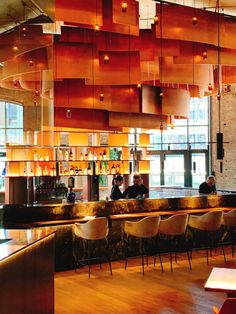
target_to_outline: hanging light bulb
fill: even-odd
[[[195,25],[197,24],[198,20],[196,16],[195,15],[192,19],[192,24]]]
[[[203,53],[202,52],[203,59],[207,59],[207,51],[205,49]]]
[[[17,87],[18,82],[19,81],[15,80],[13,82],[14,87]]]
[[[107,64],[108,63],[110,59],[108,54],[105,54],[104,57],[104,63]]]
[[[27,35],[27,31],[26,27],[23,27],[22,29],[22,33],[25,38]]]
[[[208,90],[210,93],[213,89],[212,84],[210,82],[208,85]]]
[[[39,90],[35,90],[35,95],[38,96],[39,94]]]
[[[138,83],[137,86],[137,88],[141,88],[141,83]]]
[[[29,60],[29,66],[33,66],[34,64],[33,60]]]
[[[104,94],[101,92],[99,97],[100,101],[103,101],[104,99]]]
[[[15,52],[19,50],[18,46],[14,45],[12,49],[14,50],[12,51],[16,51]]]
[[[160,92],[159,96],[162,97],[163,97],[163,92]]]
[[[123,12],[127,12],[127,6],[128,6],[127,2],[123,1],[121,5],[122,11]]]
[[[68,109],[66,111],[66,118],[71,118],[71,111],[72,110]]]
[[[100,31],[100,26],[96,23],[94,27],[94,31],[96,32]]]
[[[155,15],[154,18],[154,23],[158,25],[159,21],[159,19],[158,15]]]

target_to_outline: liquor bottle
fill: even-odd
[[[82,169],[80,167],[78,170],[78,175],[82,175],[83,173]]]
[[[83,161],[84,159],[83,153],[81,151],[80,156],[80,160]]]
[[[50,169],[49,175],[50,173],[50,176],[54,176],[54,172],[52,166]]]
[[[73,153],[72,149],[70,149],[69,156],[69,160],[72,161],[73,159]]]
[[[99,174],[100,166],[99,168],[99,163],[100,162],[96,161],[96,170],[95,171],[97,176]]]
[[[45,161],[49,161],[49,154],[47,153],[45,153]]]
[[[100,161],[104,158],[103,157],[102,153],[99,153],[99,159]]]
[[[113,158],[114,160],[118,160],[118,155],[117,148],[114,148],[113,151]]]
[[[58,160],[63,160],[63,151],[60,149],[59,148],[58,155]]]
[[[120,165],[118,163],[116,166],[116,173],[119,174],[120,172]]]
[[[43,171],[43,175],[46,176],[48,175],[48,170],[47,166],[45,166]]]
[[[92,170],[90,166],[90,164],[87,169],[87,173],[88,175],[92,175]]]
[[[23,172],[23,176],[24,176],[28,175],[26,173],[26,169],[24,169]]]
[[[96,161],[97,161],[97,154],[95,150],[93,157],[93,160]]]
[[[64,159],[67,161],[69,161],[69,152],[66,148],[64,155]]]
[[[75,175],[79,175],[79,170],[77,166],[76,165],[75,169],[74,173],[75,171]]]
[[[107,160],[106,150],[104,150],[103,153],[103,158],[101,159],[106,160]]]
[[[93,153],[90,151],[89,150],[88,158],[90,161],[93,160]]]
[[[130,153],[130,160],[133,160],[134,158],[134,152],[133,148],[131,148]]]
[[[70,175],[74,175],[74,169],[72,165],[70,167],[70,172],[69,170]]]
[[[114,163],[111,168],[111,174],[116,174],[116,166],[115,168]]]
[[[87,152],[84,156],[84,160],[88,160],[88,154]]]
[[[122,160],[120,167],[120,173],[123,174],[124,174],[124,162]]]
[[[36,150],[35,149],[33,157],[34,161],[37,161],[38,159],[38,155]]]

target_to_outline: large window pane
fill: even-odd
[[[6,128],[22,128],[23,126],[23,107],[19,105],[8,103],[6,103]]]
[[[208,125],[209,118],[208,115],[208,97],[203,97],[205,98],[191,98],[190,109],[189,125]]]
[[[208,143],[208,126],[192,126],[194,127],[189,127],[189,141],[193,149],[207,149]]]
[[[9,143],[23,143],[23,129],[6,129],[6,141]]]
[[[172,186],[184,186],[184,171],[185,173],[184,164],[184,155],[166,155],[164,166],[165,185]]]
[[[5,128],[5,102],[1,101],[0,102],[0,129]]]

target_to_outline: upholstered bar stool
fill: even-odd
[[[209,264],[208,255],[208,251],[216,247],[218,243],[217,236],[217,232],[220,230],[222,218],[222,211],[211,211],[201,216],[191,215],[190,214],[188,224],[191,228],[195,229],[195,236],[193,240],[197,241],[197,235],[203,236],[203,240],[202,238],[200,239],[204,241],[204,246],[196,247],[192,247],[192,251],[195,250],[206,249],[207,264]],[[225,262],[227,260],[226,259],[223,245],[221,245],[224,257]]]
[[[100,269],[101,267],[101,256],[91,256],[91,242],[94,241],[98,242],[98,246],[96,248],[101,255],[100,241],[105,240],[106,248],[106,260],[108,261],[111,275],[112,275],[112,271],[110,259],[109,247],[109,243],[107,238],[109,230],[108,226],[108,222],[106,217],[98,217],[100,218],[95,218],[85,223],[75,223],[73,226],[73,231],[75,239],[75,243],[79,239],[83,239],[84,245],[85,243],[84,250],[87,257],[80,260],[78,258],[78,246],[75,255],[76,266],[75,271],[79,265],[83,265],[87,262],[89,269],[89,279],[90,277],[90,272],[91,264],[92,260],[100,260]]]
[[[141,255],[142,259],[142,273],[144,276],[144,259],[146,256],[147,262],[148,265],[148,242],[147,240],[155,237],[158,233],[159,224],[160,220],[160,216],[149,216],[151,217],[146,217],[138,221],[125,221],[124,224],[124,233],[126,237],[124,240],[125,256],[125,270],[127,267],[128,258],[129,244],[129,240],[130,236],[137,238],[139,241],[139,254]],[[162,264],[161,259],[160,258],[161,268],[163,271]]]
[[[234,257],[234,246],[236,242],[236,209],[232,209],[231,211],[227,212],[223,212],[222,221],[222,225],[223,225],[226,232],[227,232],[227,237],[225,242],[223,239],[223,244],[226,245],[231,245],[232,251],[232,257]]]
[[[186,252],[187,254],[189,265],[191,271],[191,264],[189,252],[186,243],[185,238],[185,234],[188,221],[188,214],[176,214],[166,219],[161,219],[159,227],[159,243],[160,247],[158,250],[159,254],[163,252],[164,253],[170,253],[170,268],[172,273],[172,252],[175,256],[175,260],[177,263],[177,252]],[[154,266],[155,264],[156,257],[154,257]]]

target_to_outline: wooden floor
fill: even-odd
[[[112,262],[113,276],[110,276],[108,265],[104,264],[101,271],[97,265],[93,265],[90,281],[88,277],[87,267],[80,268],[76,273],[73,271],[68,271],[55,274],[55,314],[92,313],[149,313],[172,314],[193,314],[198,313],[205,314],[212,313],[212,305],[221,306],[226,295],[222,293],[216,293],[204,291],[204,285],[213,267],[223,267],[234,268],[236,264],[232,258],[230,249],[227,247],[227,263],[224,263],[220,250],[210,258],[209,267],[206,263],[205,252],[201,251],[193,253],[192,268],[190,272],[185,255],[181,254],[178,259],[178,263],[174,265],[173,271],[171,274],[167,255],[163,258],[164,274],[160,271],[159,263],[154,270],[152,257],[150,259],[150,264],[145,270],[145,276],[141,275],[140,259],[136,258],[129,261],[127,270],[125,271],[123,261]]]

